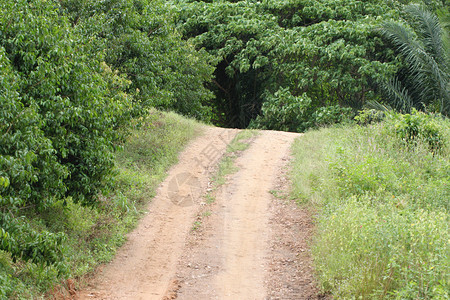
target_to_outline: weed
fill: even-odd
[[[196,220],[198,221],[195,221],[193,225],[191,230],[194,231],[198,230],[202,225],[202,222],[200,220]]]
[[[215,198],[210,192],[206,194],[205,199],[206,197],[206,202],[207,204],[211,204],[215,202]]]
[[[236,135],[230,143],[227,148],[227,152],[225,156],[220,160],[216,174],[212,178],[212,189],[205,194],[206,204],[210,204],[214,203],[216,199],[214,194],[217,189],[221,186],[226,183],[226,177],[231,174],[237,171],[238,169],[234,164],[236,158],[238,157],[239,153],[243,151],[249,147],[252,138],[260,132],[253,130],[243,130]],[[194,231],[198,229],[201,225],[200,218],[211,215],[211,211],[204,211],[201,216],[198,216],[198,220],[194,223],[192,230]]]
[[[233,164],[235,160],[240,153],[249,147],[252,138],[259,134],[259,132],[254,130],[243,130],[238,133],[230,143],[227,147],[227,155],[223,157],[219,164],[218,171],[213,177],[213,185],[216,189],[218,185],[219,186],[224,184],[226,180],[226,176],[233,173],[239,169]]]

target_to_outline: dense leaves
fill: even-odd
[[[122,90],[129,84],[113,72],[102,61],[102,56],[87,55],[90,45],[80,43],[80,38],[73,33],[68,19],[61,15],[58,4],[50,1],[9,1],[1,3],[0,30],[0,179],[0,223],[2,230],[0,249],[10,252],[13,256],[44,263],[55,263],[60,253],[58,246],[63,236],[46,232],[39,232],[28,225],[21,215],[26,208],[33,208],[38,211],[52,206],[56,200],[71,196],[78,202],[92,205],[100,191],[104,190],[111,181],[114,166],[113,153],[122,137],[122,127],[128,123],[130,99]]]
[[[426,9],[417,5],[410,5],[405,7],[410,27],[403,23],[387,22],[383,24],[382,31],[383,35],[393,43],[405,60],[407,66],[399,72],[398,76],[383,83],[390,104],[401,111],[410,113],[413,108],[435,112],[439,112],[448,116],[450,112],[450,51],[444,46],[443,30],[438,17]]]
[[[276,94],[281,89],[295,97],[310,99],[312,112],[321,107],[339,105],[359,109],[368,101],[379,98],[375,82],[396,71],[393,52],[385,47],[379,33],[374,30],[382,18],[387,19],[398,15],[395,2],[346,0],[334,1],[325,0],[317,1],[304,0],[288,1],[273,1],[260,2],[240,1],[220,1],[208,3],[197,1],[179,1],[181,29],[185,37],[191,38],[198,47],[203,47],[220,60],[215,73],[216,108],[220,116],[225,116],[223,122],[236,126],[245,126],[258,114],[266,101],[273,101],[277,98]],[[277,128],[267,124],[278,122],[274,119],[265,123],[265,127]],[[303,125],[297,123],[296,128],[304,129]],[[263,119],[271,118],[266,116],[263,108]]]
[[[128,93],[135,95],[134,108],[135,115],[141,115],[149,107],[155,107],[175,110],[180,113],[204,120],[210,120],[210,110],[207,105],[213,94],[204,87],[204,82],[210,80],[213,69],[209,62],[211,58],[206,53],[196,51],[190,43],[182,40],[174,27],[171,7],[164,1],[155,1],[141,0],[137,1],[125,0],[113,0],[107,1],[85,0],[81,1],[63,0],[62,4],[69,16],[74,27],[86,40],[90,40],[92,47],[89,51],[104,53],[106,63],[126,75],[131,82]]]
[[[115,147],[114,143],[121,138],[117,130],[125,121],[123,116],[126,112],[129,99],[125,94],[112,91],[110,79],[114,74],[108,72],[107,67],[100,62],[101,57],[87,56],[85,46],[77,43],[77,37],[72,34],[68,20],[60,15],[56,5],[46,1],[35,1],[31,4],[26,1],[6,2],[2,8],[2,27],[1,45],[4,49],[5,63],[9,61],[10,78],[14,78],[18,105],[16,110],[37,114],[36,121],[43,135],[48,140],[47,144],[53,160],[69,172],[64,176],[58,175],[48,181],[56,183],[47,189],[56,188],[58,181],[62,180],[67,194],[88,201],[96,194],[111,174],[112,166],[112,158],[111,153]],[[12,123],[3,133],[7,136],[23,130]],[[20,151],[21,145],[15,146],[10,142],[3,144],[9,152]],[[34,160],[45,163],[30,153],[25,163],[29,164]],[[42,143],[31,138],[31,142],[36,142],[35,148],[39,150]],[[45,181],[40,177],[34,179],[38,186]],[[62,194],[49,191],[49,195],[57,196]],[[30,122],[25,123],[35,129],[36,125]],[[51,172],[43,172],[44,176],[50,176]]]

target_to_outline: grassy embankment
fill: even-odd
[[[83,207],[75,203],[70,199],[62,200],[49,210],[36,214],[29,214],[28,218],[31,226],[55,232],[64,232],[66,236],[63,254],[66,273],[59,276],[55,268],[51,266],[44,267],[29,262],[21,261],[13,262],[9,255],[4,252],[0,251],[0,299],[34,299],[43,298],[46,292],[51,292],[51,287],[60,282],[64,278],[76,278],[80,279],[86,274],[94,270],[97,265],[112,259],[117,248],[124,243],[126,233],[133,229],[137,222],[144,212],[146,205],[155,194],[156,187],[165,178],[167,169],[177,161],[178,154],[191,139],[201,131],[200,124],[171,113],[164,113],[152,111],[140,129],[133,132],[126,143],[122,152],[117,153],[117,165],[118,173],[115,191],[109,195],[101,196],[99,204],[95,207]],[[52,293],[57,293],[65,289],[58,288]],[[64,282],[62,286],[70,283]]]
[[[450,166],[449,162],[450,132],[450,121],[430,118],[420,114],[410,116],[392,116],[382,123],[363,127],[357,125],[309,132],[297,140],[294,146],[295,160],[293,169],[294,195],[301,202],[310,205],[316,217],[317,229],[312,248],[313,256],[321,287],[336,298],[377,299],[393,298],[400,299],[448,299],[450,289],[449,276],[449,232]]]

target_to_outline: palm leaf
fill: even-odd
[[[425,51],[417,40],[415,33],[410,29],[405,26],[405,25],[393,22],[385,22],[381,29],[381,33],[396,46],[400,53],[405,57],[412,72],[416,72],[419,71],[423,64],[422,56]]]
[[[442,37],[442,28],[437,17],[432,13],[416,5],[407,5],[404,10],[412,17],[411,28],[405,24],[393,22],[385,22],[380,30],[383,35],[394,44],[405,59],[408,69],[405,80],[403,84],[396,78],[387,81],[382,85],[386,93],[393,103],[396,108],[402,111],[409,111],[412,107],[421,108],[439,105],[441,113],[448,115],[450,106],[449,91],[449,81],[448,50],[445,48]]]
[[[405,11],[413,18],[414,22],[414,27],[415,31],[418,35],[427,53],[428,53],[439,63],[444,63],[444,47],[442,37],[442,30],[439,19],[436,15],[428,11],[417,5],[409,5],[405,7]]]
[[[413,107],[413,101],[409,95],[405,86],[404,88],[398,78],[395,77],[390,80],[382,82],[380,86],[390,101],[396,110],[406,113],[409,113]]]

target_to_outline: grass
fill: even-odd
[[[64,252],[63,266],[40,266],[29,262],[19,261],[14,262],[6,252],[0,251],[0,299],[38,299],[51,296],[52,286],[59,283],[64,286],[64,278],[74,278],[82,281],[83,276],[94,270],[96,266],[113,258],[117,248],[124,243],[126,234],[133,229],[144,212],[147,203],[152,199],[159,184],[166,176],[166,172],[170,166],[177,162],[178,153],[184,148],[187,143],[201,131],[201,124],[172,113],[164,113],[153,110],[139,129],[134,131],[125,144],[122,152],[117,153],[116,161],[118,174],[114,192],[100,197],[100,203],[94,207],[82,207],[69,198],[60,201],[50,209],[31,216],[30,222],[33,227],[45,229],[54,232],[65,232]],[[62,268],[65,274],[58,274]]]
[[[219,187],[226,183],[227,176],[238,171],[238,169],[234,163],[237,157],[250,146],[252,138],[258,134],[258,131],[252,130],[243,130],[236,135],[227,147],[226,153],[218,164],[218,168],[216,174],[212,178],[212,185],[210,190],[205,195],[205,202],[208,206],[215,202],[215,193]],[[198,231],[201,227],[203,218],[209,217],[212,213],[206,206],[204,211],[200,212],[192,226],[191,231]]]
[[[247,149],[250,145],[252,138],[259,134],[259,132],[255,130],[243,130],[238,133],[233,139],[227,147],[226,154],[219,163],[217,172],[212,178],[212,189],[205,195],[206,203],[209,204],[213,203],[215,200],[214,193],[221,185],[225,184],[227,176],[236,172],[238,169],[234,164],[235,161],[239,154]]]
[[[194,231],[195,231],[201,228],[202,224],[202,221],[200,220],[196,220],[198,221],[195,221],[193,225],[191,230]]]
[[[293,147],[295,158],[292,175],[294,196],[301,202],[310,205],[316,216],[317,230],[312,249],[316,268],[322,289],[336,298],[375,299],[448,299],[450,287],[448,276],[449,266],[449,221],[450,177],[449,148],[450,122],[437,119],[425,122],[432,122],[444,145],[438,153],[430,148],[429,140],[416,138],[413,143],[399,136],[399,130],[403,117],[393,116],[382,123],[366,127],[350,126],[308,132],[297,140]]]

